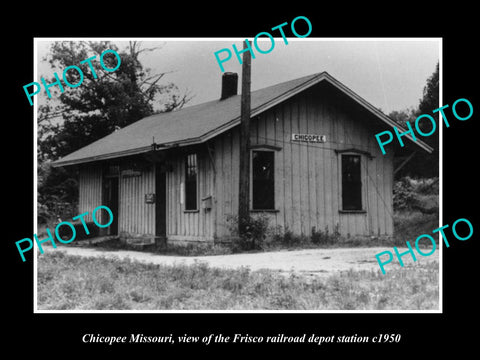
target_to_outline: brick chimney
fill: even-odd
[[[222,76],[222,83],[221,96],[220,100],[222,100],[232,96],[237,95],[238,89],[238,74],[233,72],[225,72]]]

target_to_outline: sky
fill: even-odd
[[[288,44],[281,38],[275,38],[275,45],[272,51],[266,54],[259,53],[252,44],[255,57],[251,62],[251,91],[311,74],[325,71],[372,104],[387,114],[394,110],[402,110],[413,107],[417,107],[427,80],[435,70],[436,64],[441,57],[441,40],[436,38],[398,38],[358,39],[288,38]],[[168,72],[164,79],[177,85],[181,92],[188,90],[193,97],[186,106],[189,106],[220,98],[222,72],[214,55],[216,51],[227,48],[233,53],[231,59],[223,63],[225,71],[236,72],[240,75],[238,93],[241,93],[241,65],[235,55],[232,44],[241,50],[243,38],[193,39],[176,38],[154,39],[131,39],[141,40],[143,47],[148,48],[160,45],[160,49],[140,54],[140,62],[154,73]],[[38,82],[41,75],[49,79],[54,72],[43,59],[46,54],[53,39],[39,39],[37,41],[37,79],[32,80]],[[272,47],[269,38],[259,38],[258,45],[264,51]],[[121,49],[125,48],[129,39],[102,39],[97,40],[110,40]],[[75,91],[76,88],[66,88],[66,91]],[[44,101],[39,96],[39,104]],[[227,53],[221,53],[222,59]]]

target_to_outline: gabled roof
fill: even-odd
[[[54,162],[54,166],[71,165],[100,160],[116,158],[151,151],[153,143],[160,144],[160,148],[167,148],[173,145],[181,146],[202,143],[218,135],[240,123],[240,115],[241,95],[236,95],[223,100],[216,100],[184,108],[177,111],[152,115],[136,122],[88,145]],[[390,127],[395,126],[399,128],[398,124],[372,105],[325,72],[321,72],[281,83],[251,92],[251,117],[255,116],[322,81],[326,81],[351,98]],[[433,149],[422,141],[418,140],[413,143],[430,153]],[[409,135],[406,137],[413,141]]]

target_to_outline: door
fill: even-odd
[[[113,220],[110,226],[106,230],[106,235],[118,235],[118,213],[119,191],[119,177],[105,177],[103,183],[103,205],[107,206],[112,212],[113,216]],[[109,219],[102,219],[102,223],[107,223]]]
[[[155,170],[155,191],[156,195],[155,204],[155,212],[156,220],[155,235],[159,237],[166,238],[166,176],[165,167],[158,163],[157,162]]]

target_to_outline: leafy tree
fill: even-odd
[[[119,128],[122,128],[153,113],[153,103],[158,95],[164,95],[163,111],[170,111],[180,108],[190,99],[188,94],[179,94],[177,87],[173,83],[160,84],[160,81],[167,73],[151,74],[149,69],[144,69],[139,60],[139,55],[146,51],[152,51],[157,48],[144,49],[136,42],[130,42],[127,50],[120,52],[117,46],[107,41],[99,42],[79,42],[63,41],[53,43],[47,59],[53,69],[60,73],[68,66],[75,65],[82,69],[84,77],[80,87],[73,89],[64,86],[65,90],[61,95],[57,86],[51,88],[55,93],[47,104],[39,108],[39,159],[44,160],[55,160],[105,136]],[[121,60],[121,66],[114,72],[107,72],[102,69],[99,62],[100,54],[107,49],[112,49],[119,53]],[[78,72],[72,70],[66,73],[67,81],[73,85],[81,81]],[[104,57],[105,67],[115,68],[117,60],[113,54],[108,54]],[[92,56],[97,56],[91,63],[95,70],[96,78],[87,63],[81,65],[80,62]],[[56,79],[52,77],[48,82],[53,83]],[[64,120],[60,123],[56,120],[60,117]]]
[[[408,109],[400,111],[394,111],[389,114],[390,117],[403,126],[406,127],[405,123],[408,121],[414,127],[415,121],[418,116],[422,114],[427,114],[433,117],[436,122],[436,129],[432,135],[425,137],[416,134],[417,138],[422,140],[433,148],[433,152],[429,154],[421,150],[416,153],[412,160],[408,163],[396,174],[396,179],[407,175],[413,177],[436,177],[439,173],[439,128],[442,124],[439,121],[438,113],[431,112],[439,107],[439,64],[437,63],[435,70],[427,80],[426,84],[423,90],[423,97],[419,101],[418,109]],[[430,121],[423,119],[418,122],[420,130],[424,133],[429,133],[432,129],[432,125]]]
[[[388,116],[404,127],[406,122],[410,122],[410,123],[414,122],[417,116],[418,110],[419,109],[411,107],[406,109],[398,111],[395,110],[391,112]]]
[[[433,110],[439,107],[439,63],[437,62],[436,68],[434,72],[428,80],[426,85],[423,91],[423,97],[420,101],[419,108],[419,113],[426,113],[431,114]],[[434,116],[438,118],[438,113],[435,113]]]
[[[60,78],[65,68],[72,65],[78,66],[83,71],[83,81],[76,89],[65,86],[62,94],[57,86],[50,87],[52,98],[47,100],[45,105],[39,106],[38,126],[39,194],[39,201],[52,210],[53,203],[66,202],[76,202],[76,185],[75,176],[69,168],[51,168],[46,162],[53,161],[93,142],[115,131],[154,113],[154,102],[162,95],[160,112],[171,111],[180,108],[191,99],[188,92],[181,94],[173,83],[161,83],[167,73],[152,74],[150,70],[144,68],[139,59],[139,55],[159,48],[143,48],[139,42],[129,42],[128,47],[120,51],[116,45],[108,41],[93,42],[77,41],[60,41],[52,44],[49,53],[45,59]],[[107,49],[115,50],[119,54],[121,61],[119,68],[112,72],[105,71],[100,65],[100,55]],[[118,59],[111,53],[106,53],[103,58],[105,67],[112,69],[116,67]],[[71,85],[81,82],[80,74],[72,69],[66,73],[66,79]],[[88,63],[80,64],[84,60],[93,56],[97,57],[89,63],[95,68],[93,73]],[[56,82],[53,75],[46,83]]]

